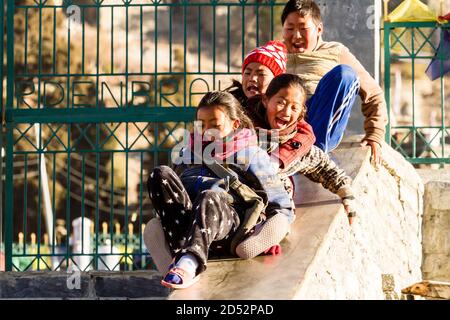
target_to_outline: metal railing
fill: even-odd
[[[449,74],[442,75],[432,82],[425,74],[426,69],[432,59],[437,59],[440,70],[444,70],[444,63],[448,63],[450,56],[450,47],[447,43],[445,48],[438,51],[439,44],[444,45],[444,32],[450,31],[450,23],[442,24],[432,22],[384,22],[384,56],[385,76],[384,80],[385,94],[389,112],[389,123],[386,136],[386,141],[409,161],[414,164],[450,164],[450,158],[450,101],[450,96],[448,92]]]
[[[142,232],[153,211],[146,192],[146,176],[154,166],[170,162],[170,149],[183,138],[179,133],[194,118],[195,106],[202,94],[210,90],[224,88],[226,82],[240,75],[240,65],[245,53],[256,45],[272,39],[284,1],[227,1],[150,1],[144,0],[92,1],[8,0],[6,7],[7,42],[6,51],[5,158],[4,205],[6,270],[24,271],[29,270],[103,269],[122,270],[153,268],[152,262],[142,243]]]

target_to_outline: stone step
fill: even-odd
[[[145,271],[107,272],[75,272],[71,273],[61,272],[0,272],[0,299],[166,299],[170,291],[159,284],[161,277],[159,273],[153,270],[147,270]]]

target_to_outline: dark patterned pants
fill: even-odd
[[[198,259],[199,263],[198,274],[206,269],[209,248],[221,248],[229,251],[231,240],[240,222],[239,216],[229,203],[225,193],[211,190],[200,192],[192,202],[178,175],[169,167],[161,166],[154,169],[149,178],[147,184],[150,198],[157,213],[161,220],[165,235],[173,254],[177,260],[183,254],[188,252],[194,254]]]

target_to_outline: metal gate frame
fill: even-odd
[[[434,54],[428,54],[423,52],[423,48],[427,46],[434,47],[431,40],[432,36],[439,31],[439,39],[443,39],[443,34],[444,30],[450,30],[450,23],[441,24],[437,22],[384,22],[384,84],[385,98],[387,103],[389,119],[386,134],[386,142],[403,155],[407,160],[413,164],[450,164],[450,148],[445,148],[445,139],[450,136],[450,124],[446,124],[445,117],[446,98],[445,87],[445,75],[440,78],[440,111],[442,118],[440,125],[436,126],[417,126],[416,110],[421,106],[416,106],[414,97],[416,93],[415,80],[416,60],[430,60],[434,58]],[[411,61],[412,81],[412,86],[411,90],[412,98],[412,114],[411,125],[404,125],[396,126],[392,125],[391,112],[391,66],[394,61],[401,61],[404,60]],[[431,153],[434,157],[426,158],[417,153],[417,149],[418,141],[425,145],[425,149]],[[397,130],[407,130],[408,134],[399,141],[392,140],[392,134]],[[426,130],[428,129],[440,131],[429,140],[426,139],[420,130]],[[431,143],[437,138],[441,139],[441,149],[438,153],[431,147]],[[412,137],[412,152],[407,152],[404,148],[405,141],[408,137]],[[402,47],[404,51],[401,55],[395,55],[392,51],[396,45]],[[444,55],[436,57],[441,61],[441,67],[447,58]],[[398,35],[397,30],[402,30]]]
[[[259,28],[267,27],[271,30],[265,35],[273,38],[274,26],[274,7],[281,6],[285,4],[270,0],[264,3],[247,3],[247,1],[240,1],[233,3],[220,3],[215,0],[209,2],[193,3],[187,0],[182,0],[180,3],[168,4],[161,1],[153,1],[143,4],[134,4],[132,0],[122,0],[122,4],[104,4],[102,0],[92,0],[92,4],[87,4],[79,5],[83,13],[82,17],[83,37],[84,37],[84,10],[87,8],[95,8],[98,16],[100,9],[109,8],[113,17],[114,8],[120,8],[126,10],[126,41],[127,45],[126,56],[126,67],[125,76],[127,77],[126,90],[128,90],[128,59],[129,55],[128,50],[128,31],[130,20],[128,16],[128,10],[136,7],[140,8],[141,45],[142,43],[142,26],[143,20],[142,7],[150,7],[154,8],[155,21],[158,21],[158,9],[166,7],[170,12],[170,20],[172,20],[172,8],[177,8],[181,10],[181,14],[184,18],[185,29],[184,34],[184,69],[180,72],[171,70],[170,74],[177,74],[184,78],[184,101],[183,105],[171,107],[166,107],[162,106],[162,97],[154,105],[148,106],[130,106],[126,97],[125,107],[119,108],[103,108],[98,106],[98,95],[99,91],[97,90],[96,104],[95,108],[76,108],[68,102],[68,107],[64,108],[46,108],[41,106],[39,102],[37,108],[23,109],[19,107],[15,106],[16,91],[15,82],[17,75],[15,68],[15,45],[14,30],[15,24],[14,15],[17,10],[23,10],[26,19],[28,19],[28,12],[32,10],[38,10],[39,14],[39,26],[37,26],[39,34],[38,62],[39,66],[39,71],[31,76],[39,78],[38,83],[40,87],[42,79],[46,76],[42,72],[42,37],[43,33],[42,28],[42,12],[50,7],[55,11],[54,22],[56,26],[56,10],[64,8],[67,13],[67,8],[74,3],[70,0],[64,0],[62,5],[51,5],[47,4],[47,0],[34,0],[35,5],[23,5],[17,6],[14,0],[6,0],[6,6],[3,0],[2,1],[1,13],[3,18],[5,8],[6,8],[6,22],[7,30],[6,37],[7,41],[6,46],[6,59],[7,63],[6,72],[6,103],[1,105],[2,117],[0,143],[5,139],[5,149],[6,153],[5,166],[4,170],[0,164],[0,175],[2,170],[5,172],[5,179],[4,188],[0,183],[0,193],[4,189],[4,204],[5,225],[0,227],[0,229],[5,228],[5,244],[6,266],[7,271],[15,270],[22,271],[14,263],[14,258],[31,258],[33,259],[25,270],[31,269],[31,266],[37,264],[37,270],[45,269],[49,269],[45,261],[50,258],[56,255],[54,241],[52,241],[52,245],[49,252],[45,252],[41,251],[42,234],[42,211],[41,209],[42,197],[40,189],[41,184],[42,168],[41,162],[42,156],[50,154],[50,152],[46,150],[46,146],[43,141],[42,130],[42,126],[53,124],[61,125],[56,129],[49,128],[52,132],[50,139],[57,138],[58,131],[62,127],[67,126],[69,133],[71,126],[80,128],[80,125],[89,124],[95,126],[97,133],[92,152],[95,153],[97,158],[96,165],[97,178],[96,182],[96,201],[97,207],[95,211],[95,250],[89,256],[93,256],[93,266],[96,270],[98,266],[98,258],[101,259],[98,250],[98,243],[100,236],[100,224],[98,203],[99,191],[99,183],[98,176],[100,153],[103,151],[98,140],[100,127],[104,124],[113,123],[126,124],[128,138],[128,126],[136,122],[161,123],[173,122],[182,123],[190,122],[194,118],[196,109],[187,98],[186,78],[192,74],[199,74],[213,77],[212,85],[214,90],[216,84],[215,80],[217,76],[226,74],[230,76],[236,76],[240,75],[240,70],[230,70],[230,49],[228,46],[228,70],[225,72],[219,71],[215,69],[215,55],[216,45],[215,40],[212,41],[214,65],[212,72],[189,72],[186,68],[186,43],[187,39],[186,28],[186,16],[188,8],[194,7],[198,9],[199,17],[201,17],[201,9],[208,7],[212,9],[213,36],[216,31],[216,11],[220,6],[224,10],[228,10],[228,26],[230,19],[230,8],[240,8],[242,13],[243,20],[245,20],[245,10],[249,8],[252,10],[268,10],[269,14],[270,24],[263,26],[264,22],[260,22],[259,15],[257,13],[256,24],[258,27],[256,34],[256,46],[261,43]],[[21,138],[25,138],[32,144],[25,136],[33,124],[37,124],[39,135],[39,142],[35,145],[36,150],[32,153],[37,156],[38,168],[38,187],[37,230],[37,244],[36,251],[31,253],[27,251],[25,243],[23,249],[20,253],[14,252],[14,216],[21,214],[18,212],[14,212],[14,166],[15,158],[20,152],[15,149],[16,142]],[[70,137],[68,141],[67,153],[68,157],[67,178],[67,212],[66,221],[70,222],[71,217],[70,212],[70,178],[69,176],[71,168],[70,161],[70,155],[75,152],[70,147]],[[100,76],[99,67],[99,53],[101,48],[99,48],[99,17],[97,20],[97,59],[96,63],[97,67],[96,76],[97,81],[96,85],[98,90],[98,80]],[[127,250],[127,244],[129,244],[129,239],[125,236],[124,244],[125,248],[125,254],[121,255],[125,257],[125,262],[133,257]],[[155,54],[155,62],[154,76],[167,75],[167,72],[159,72],[157,66],[159,65]],[[67,252],[61,257],[68,262],[74,257],[68,248]],[[154,37],[155,47],[155,52],[158,44],[158,37],[157,33],[158,23],[155,23],[155,33]],[[129,218],[128,207],[124,207],[125,215],[124,220],[128,222]],[[17,129],[21,125],[30,125],[23,133]],[[128,163],[128,154],[129,150],[127,141],[127,147],[123,149]],[[70,66],[69,62],[68,70],[65,76],[70,79],[71,75]],[[242,59],[247,49],[246,44],[242,46]],[[28,213],[25,208],[23,213],[25,225]],[[117,128],[109,131],[109,136],[114,136]],[[39,86],[37,93],[38,97],[37,101],[41,101],[40,98],[41,91]],[[143,185],[142,178],[142,153],[141,156],[141,190]],[[19,139],[15,139],[14,130],[19,131]],[[70,43],[67,48],[70,62]],[[22,152],[25,156],[25,163],[27,163],[27,152]],[[27,48],[28,37],[25,37],[25,48]],[[4,75],[2,64],[1,73],[2,80]],[[159,91],[155,80],[155,92]],[[0,26],[3,31],[3,19],[1,20]],[[55,221],[53,221],[53,235],[55,230]],[[241,37],[243,44],[244,42],[245,33]],[[0,54],[3,54],[3,42],[0,47],[2,48]],[[70,27],[68,31],[69,43],[70,41]],[[55,177],[55,165],[53,168],[53,177]],[[70,245],[70,240],[67,240],[67,249]],[[227,36],[230,37],[230,29],[228,28]],[[84,136],[85,132],[80,129],[81,135]],[[26,203],[26,197],[27,187],[25,187],[25,201]],[[141,52],[141,71],[142,69],[142,50]],[[56,38],[56,31],[54,27],[53,33]],[[242,31],[244,31],[244,22],[242,22]],[[142,237],[139,241],[142,249]],[[53,200],[54,198],[55,189],[53,186]],[[24,29],[28,28],[27,20]],[[144,256],[144,252],[140,251],[139,254]],[[255,44],[247,44],[252,48]],[[170,29],[170,38],[172,35],[172,29]],[[111,34],[111,44],[114,38]],[[158,152],[158,145],[154,149]],[[25,182],[27,178],[25,169]],[[68,231],[70,234],[70,226],[68,226]],[[83,39],[83,51],[85,44]],[[139,218],[142,219],[142,211]],[[139,229],[139,235],[141,235],[141,229]],[[110,48],[113,50],[113,43]],[[25,57],[28,52],[25,50]],[[57,75],[54,71],[52,75]],[[86,177],[83,175],[82,181]],[[198,36],[200,42],[200,33]],[[172,47],[170,53],[172,56]],[[140,134],[144,134],[141,130]],[[1,90],[3,91],[3,85]],[[112,229],[111,233],[112,240]]]

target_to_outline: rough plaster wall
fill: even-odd
[[[422,266],[423,278],[426,280],[433,280],[450,282],[450,181],[432,181],[426,184],[424,202],[425,205],[423,223],[423,262]]]
[[[357,198],[358,218],[350,229],[345,215],[337,215],[321,247],[316,254],[315,261],[311,264],[296,298],[303,299],[385,299],[387,293],[383,292],[382,275],[393,275],[395,291],[399,297],[401,289],[421,280],[421,233],[423,184],[412,166],[408,163],[396,152],[389,148],[384,148],[385,161],[378,173],[366,161],[353,184]]]

